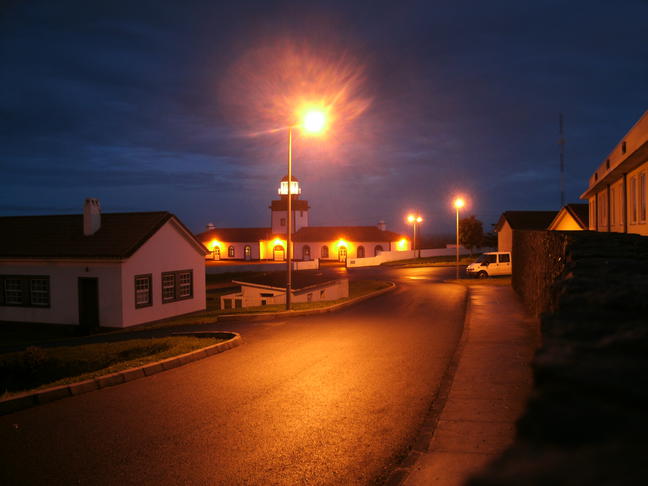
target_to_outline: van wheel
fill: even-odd
[[[483,279],[488,277],[488,274],[484,271],[480,271],[477,275],[478,278]]]

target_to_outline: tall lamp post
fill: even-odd
[[[460,236],[459,217],[459,213],[460,209],[464,207],[465,201],[461,198],[456,198],[454,202],[454,206],[456,210],[456,279],[459,279],[459,246]]]
[[[288,214],[287,219],[287,249],[287,272],[286,295],[286,310],[291,310],[292,272],[292,191],[292,134],[293,128],[301,128],[306,132],[313,134],[321,133],[325,129],[326,121],[326,117],[323,111],[313,109],[305,113],[301,125],[291,126],[288,127],[288,170],[287,193],[287,210]]]
[[[418,257],[416,253],[417,247],[417,241],[416,237],[417,231],[417,225],[421,225],[419,224],[422,223],[423,219],[419,214],[413,215],[415,214],[410,214],[407,218],[408,223],[413,224],[413,247],[415,254],[415,258],[420,258],[420,250],[418,255]]]

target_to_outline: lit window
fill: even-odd
[[[144,307],[152,305],[152,277],[149,273],[148,275],[141,275],[135,276],[135,307],[137,308]]]
[[[235,257],[235,248],[233,246],[229,246],[228,249],[228,257],[232,258]]]

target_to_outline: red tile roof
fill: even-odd
[[[166,222],[173,220],[186,231],[187,237],[193,240],[197,249],[204,253],[208,252],[193,236],[191,232],[170,212],[134,212],[132,213],[101,213],[101,228],[94,235],[88,236],[83,235],[83,215],[20,216],[16,217],[0,217],[0,258],[125,258],[130,256],[161,228]]]
[[[217,228],[197,234],[197,238],[204,244],[208,244],[210,241],[215,240],[223,242],[257,242],[263,240],[267,240],[272,237],[271,228]]]
[[[375,226],[310,226],[302,228],[294,234],[293,239],[296,242],[307,242],[330,241],[344,239],[355,242],[395,242],[405,237],[395,232],[387,231],[382,231]]]

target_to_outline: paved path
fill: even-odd
[[[460,348],[458,366],[444,407],[439,418],[435,432],[426,452],[419,455],[404,484],[408,486],[459,486],[474,472],[481,468],[507,447],[514,438],[516,420],[521,415],[532,387],[532,375],[530,363],[538,341],[537,320],[532,318],[525,312],[511,288],[485,285],[473,285],[470,291],[469,317]]]
[[[298,485],[344,485],[367,484],[386,473],[417,434],[462,333],[466,289],[458,285],[439,282],[453,273],[451,269],[390,269],[387,278],[400,281],[397,290],[336,313],[263,322],[241,322],[215,323],[242,334],[244,342],[239,348],[153,376],[0,417],[0,484],[95,485]],[[354,277],[368,275],[385,276],[385,270],[354,273]]]

